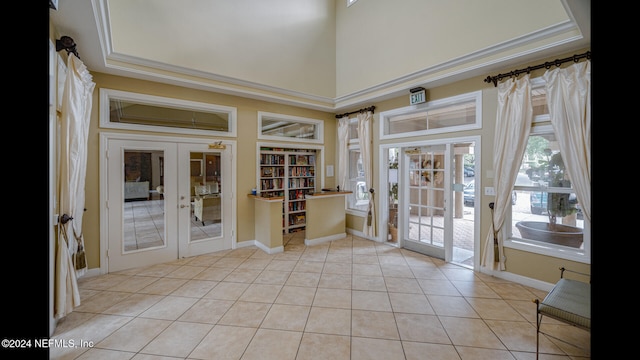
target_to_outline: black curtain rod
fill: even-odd
[[[543,63],[535,66],[530,66],[524,69],[517,69],[510,72],[509,73],[499,74],[495,76],[489,76],[483,80],[487,83],[493,82],[494,86],[497,86],[497,82],[504,78],[516,76],[523,73],[529,73],[531,71],[544,68],[549,69],[554,65],[559,67],[563,63],[571,61],[577,62],[583,58],[591,59],[591,51],[586,51],[585,53],[579,54],[575,54],[572,56],[565,58]]]
[[[357,113],[362,113],[366,111],[371,111],[373,114],[375,107],[376,106],[371,106],[369,107],[360,109],[360,110],[349,112],[343,114],[335,115],[336,118],[340,118],[346,116]]]
[[[80,58],[76,49],[76,45],[74,41],[71,37],[67,36],[62,36],[61,38],[56,40],[56,51],[66,50],[67,54],[72,53],[79,59],[81,59]]]

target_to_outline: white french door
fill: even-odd
[[[402,247],[449,261],[452,244],[451,239],[452,219],[449,213],[450,193],[447,188],[451,185],[446,179],[449,172],[448,165],[450,158],[447,152],[448,145],[425,145],[418,147],[402,148],[401,153],[404,172],[402,179],[404,192],[403,193],[403,225]]]
[[[180,143],[178,147],[178,164],[177,173],[190,176],[178,176],[178,223],[183,225],[178,229],[179,243],[179,257],[188,257],[221,250],[230,249],[232,245],[232,211],[222,211],[226,209],[232,209],[233,187],[231,182],[232,166],[231,146],[215,149],[209,149],[207,144]],[[198,168],[192,164],[201,164],[200,175],[194,175]]]
[[[234,190],[232,144],[209,149],[209,143],[199,142],[166,141],[156,138],[146,140],[144,136],[127,138],[105,138],[106,157],[105,212],[107,216],[103,218],[102,236],[106,237],[106,251],[100,251],[107,256],[100,260],[107,263],[107,272],[111,272],[160,263],[210,252],[232,248],[235,222],[233,199]],[[204,205],[199,214],[201,218],[196,218],[194,210],[196,199],[201,199]],[[194,158],[200,160],[194,174],[191,164]],[[208,192],[195,194],[196,186],[205,187]],[[216,166],[215,170],[207,166],[207,161]]]
[[[473,193],[469,200],[464,192],[465,185],[478,178],[473,171],[478,167],[476,157],[478,137],[391,144],[381,147],[381,167],[398,162],[394,168],[381,172],[381,183],[387,186],[381,190],[390,194],[396,193],[396,182],[398,198],[397,202],[391,203],[393,198],[381,201],[384,209],[389,208],[388,214],[381,214],[382,223],[388,222],[388,234],[383,233],[390,242],[397,242],[400,247],[472,268],[477,267],[479,256],[476,251],[478,240],[476,235],[479,230],[478,213],[480,197]]]

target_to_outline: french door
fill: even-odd
[[[404,209],[402,246],[408,249],[446,260],[451,251],[451,233],[452,223],[447,204],[451,202],[450,195],[447,189],[449,182],[445,181],[448,170],[449,157],[446,151],[447,145],[424,145],[419,147],[403,148],[401,152],[403,159],[404,169],[402,178],[404,191],[403,198]]]
[[[234,209],[232,175],[234,167],[232,163],[232,145],[220,145],[210,148],[209,143],[153,140],[146,140],[141,137],[132,139],[106,138],[106,217],[104,221],[103,234],[106,238],[106,255],[107,271],[111,272],[160,263],[210,252],[233,248]]]
[[[233,235],[232,226],[232,219],[233,195],[231,150],[229,146],[222,146],[212,149],[206,144],[180,143],[178,147],[178,155],[179,161],[177,173],[182,175],[178,177],[178,224],[182,225],[178,229],[179,244],[178,257],[188,257],[231,248]],[[198,175],[198,164],[202,165]]]
[[[388,158],[389,169],[387,169],[386,182],[390,196],[387,216],[388,230],[387,239],[401,247],[475,269],[479,257],[475,250],[479,241],[476,235],[479,230],[478,216],[479,201],[474,202],[475,193],[466,194],[465,188],[476,179],[474,170],[479,166],[476,162],[476,138],[460,138],[441,141],[429,141],[390,145],[381,148],[381,158]]]

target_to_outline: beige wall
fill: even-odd
[[[92,73],[96,86],[93,96],[93,103],[88,145],[88,158],[86,184],[86,211],[83,224],[89,269],[100,267],[99,244],[100,231],[99,180],[104,174],[99,173],[100,154],[99,149],[99,131],[115,132],[111,129],[103,130],[99,129],[99,88],[105,88],[206,103],[237,107],[238,135],[236,139],[238,153],[236,185],[237,193],[237,242],[255,240],[253,200],[246,196],[256,185],[256,168],[257,112],[262,111],[321,120],[325,121],[324,129],[325,165],[335,165],[336,131],[336,121],[334,113],[330,113],[271,103],[204,91],[184,88],[169,85],[99,73]],[[325,186],[333,186],[334,178],[325,178]]]
[[[99,180],[101,175],[99,171],[99,88],[106,88],[236,107],[238,111],[238,154],[238,171],[236,180],[238,217],[237,230],[237,242],[255,240],[252,201],[245,196],[255,185],[257,126],[257,111],[263,111],[323,120],[325,121],[325,165],[333,165],[336,170],[336,120],[334,114],[284,105],[168,85],[92,72],[96,87],[94,92],[91,122],[89,135],[86,186],[86,198],[83,228],[86,245],[87,260],[90,270],[100,267],[100,230]],[[493,73],[443,86],[427,89],[427,101],[435,100],[478,90],[483,91],[483,128],[458,133],[454,136],[478,135],[482,137],[481,181],[484,186],[492,186],[492,180],[485,175],[492,168],[493,129],[495,121],[497,90],[493,85],[482,82],[485,76],[498,74]],[[517,275],[548,282],[556,282],[558,275],[557,268],[564,266],[590,273],[590,265],[510,249],[506,249],[507,271]],[[385,111],[408,106],[408,96],[404,96],[370,104],[376,106],[373,130],[373,148],[377,149],[379,144],[379,113]],[[490,210],[484,205],[480,213],[481,229],[480,237],[483,242],[489,230]],[[362,231],[363,218],[347,214],[346,227],[358,231]],[[407,141],[427,138],[432,139],[451,137],[451,133],[420,138],[408,138]],[[324,178],[325,187],[335,187],[335,177]],[[590,50],[584,49],[569,53],[558,54],[557,59]],[[60,37],[50,25],[50,36],[52,40]],[[378,170],[374,169],[374,188],[378,188]],[[545,70],[537,70],[532,73],[532,77],[540,76]],[[487,203],[491,198],[482,195],[482,204]],[[374,151],[374,164],[378,163],[378,152]],[[520,68],[540,63],[524,63]],[[66,61],[66,54],[61,50],[60,54]],[[514,69],[510,68],[497,72],[507,72]],[[557,58],[551,57],[542,61]]]
[[[430,72],[415,80],[415,84],[444,75],[440,70],[435,70],[437,66],[459,58],[476,55],[497,44],[509,42],[543,28],[547,28],[569,20],[561,1],[553,0],[523,1],[503,0],[468,1],[437,1],[411,0],[394,1],[384,0],[360,0],[347,9],[345,0],[336,0],[336,94],[338,98],[397,79],[401,79],[425,70]],[[528,51],[535,48],[544,48],[543,43],[549,43],[556,40],[547,37],[538,43],[526,42],[503,48],[499,57],[507,56],[517,51]],[[489,21],[498,21],[509,26],[492,27],[485,25]],[[576,35],[571,30],[558,36],[568,38]],[[438,35],[428,32],[438,28]],[[482,61],[489,61],[488,56],[481,56]],[[383,91],[388,91],[390,86],[382,86]],[[453,70],[454,65],[448,65],[448,71]],[[456,13],[455,17],[441,15]]]
[[[408,142],[427,139],[431,140],[435,139],[477,135],[481,136],[481,186],[493,186],[493,178],[487,177],[487,172],[493,169],[493,144],[495,121],[497,109],[497,88],[491,83],[484,83],[484,78],[489,75],[493,75],[540,64],[542,62],[534,62],[473,78],[434,88],[427,89],[427,101],[441,99],[469,92],[482,91],[482,129],[417,137],[409,137],[404,140]],[[505,248],[505,254],[507,258],[507,271],[514,274],[546,282],[553,283],[557,281],[559,274],[558,268],[562,266],[581,272],[590,273],[590,265],[562,259]],[[380,144],[400,142],[398,139],[381,142],[379,131],[379,113],[395,109],[409,106],[409,98],[408,93],[400,97],[369,105],[375,105],[373,133],[374,164],[378,164],[378,149]],[[481,206],[480,223],[480,240],[482,245],[490,227],[491,216],[489,206]],[[358,216],[347,214],[347,228],[361,233],[364,219]],[[563,58],[590,50],[583,49],[571,53],[559,54],[548,59]],[[375,168],[373,177],[374,181],[374,188],[380,188],[378,183],[379,169]],[[539,77],[544,73],[545,68],[531,72],[531,78]],[[494,197],[482,195],[482,204],[488,204]],[[566,62],[563,67],[572,64]],[[377,203],[376,208],[380,208]]]
[[[249,1],[245,0],[223,1],[199,1],[198,6],[200,11],[195,16],[191,13],[187,19],[181,1],[159,0],[153,2],[153,9],[149,9],[148,3],[126,0],[110,0],[109,5],[109,18],[113,24],[110,28],[115,52],[129,55],[142,59],[152,59],[168,64],[238,79],[275,88],[297,91],[314,96],[335,98],[335,49],[336,33],[334,0],[289,0]],[[150,11],[164,20],[144,16]],[[193,50],[193,44],[197,44],[197,54]]]

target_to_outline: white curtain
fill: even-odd
[[[591,168],[590,163],[590,150],[591,146],[590,137],[591,114],[590,93],[590,60],[578,63],[563,69],[557,68],[545,72],[543,77],[546,82],[547,99],[551,121],[561,154],[578,201],[581,205],[584,219],[590,221]]]
[[[58,213],[68,215],[71,219],[64,224],[60,223],[56,247],[55,268],[55,290],[54,315],[57,320],[64,317],[80,304],[80,297],[76,279],[83,275],[87,269],[82,230],[83,215],[85,202],[85,185],[87,154],[87,144],[93,96],[95,85],[90,74],[83,62],[72,53],[68,53],[67,72],[62,99],[60,126],[60,145],[58,181]]]
[[[337,186],[339,186],[341,190],[347,190],[348,178],[348,172],[349,154],[348,150],[349,132],[349,116],[344,116],[339,119],[338,126],[338,158],[337,181]]]
[[[495,269],[497,263],[499,270],[505,270],[506,259],[503,252],[504,224],[507,217],[513,186],[519,170],[525,149],[523,144],[527,144],[532,122],[533,113],[531,99],[531,90],[529,73],[519,79],[510,79],[498,84],[498,106],[496,119],[493,154],[494,188],[496,193],[491,228],[486,238],[481,265],[486,267],[488,262]],[[498,255],[494,252],[494,231],[497,236],[497,247]]]
[[[372,128],[373,114],[370,110],[364,113],[359,113],[357,117],[358,123],[358,136],[365,177],[365,185],[367,189],[371,189],[373,186],[373,168],[372,145]],[[364,235],[373,237],[377,237],[377,226],[375,206],[375,193],[370,193],[368,205],[367,215],[364,222],[363,229]]]

